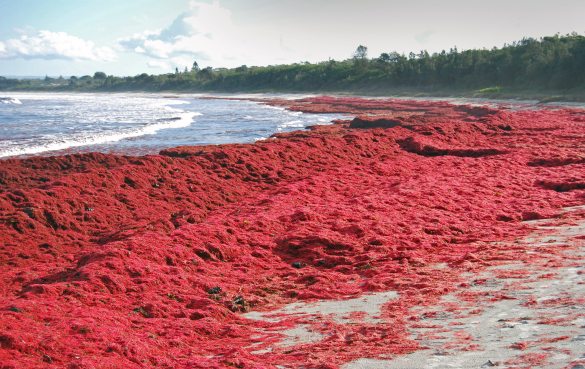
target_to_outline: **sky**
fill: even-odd
[[[494,0],[490,1],[368,0],[60,0],[0,0],[0,76],[82,76],[99,71],[118,76],[166,73],[191,67],[195,60],[200,67],[260,66],[348,59],[360,44],[368,47],[368,57],[378,57],[382,52],[417,53],[426,49],[430,54],[455,47],[459,50],[500,47],[526,37],[536,38],[574,32],[585,35],[585,0]]]

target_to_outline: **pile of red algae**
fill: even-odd
[[[130,157],[97,154],[1,161],[0,226],[0,363],[2,368],[65,367],[69,368],[216,367],[261,368],[289,367],[332,368],[361,357],[385,357],[407,353],[423,348],[410,338],[406,328],[410,307],[433,303],[465,282],[464,275],[507,260],[538,261],[538,254],[528,253],[530,245],[513,243],[516,238],[532,232],[531,226],[519,221],[560,216],[558,208],[585,203],[585,112],[567,109],[515,110],[453,105],[449,103],[325,98],[270,103],[308,112],[340,112],[360,115],[351,121],[284,134],[253,144],[173,148],[156,156]],[[382,317],[387,324],[322,324],[311,328],[326,336],[322,341],[276,348],[270,352],[252,354],[258,342],[278,339],[264,330],[291,327],[303,322],[293,318],[276,323],[244,319],[240,313],[252,310],[268,311],[296,301],[354,298],[365,292],[397,291],[400,297],[384,307]]]

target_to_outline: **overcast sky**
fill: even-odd
[[[526,37],[539,37],[575,32],[585,35],[585,0],[543,1],[539,0],[445,1],[412,0],[406,1],[354,0],[199,0],[0,0],[0,75],[85,75],[100,71],[119,76],[171,72],[176,66],[181,70],[197,61],[201,67],[228,67],[295,63],[303,61],[316,62],[331,59],[342,60],[348,58],[359,45],[368,46],[370,57],[376,57],[383,52],[417,53],[424,48],[431,53],[456,47],[460,50],[466,49],[499,47]]]

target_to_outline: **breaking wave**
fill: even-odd
[[[193,117],[202,114],[193,112],[180,113],[178,117],[160,119],[155,123],[133,128],[116,131],[110,131],[97,134],[88,134],[83,132],[78,134],[64,137],[54,137],[47,143],[28,146],[19,145],[16,147],[6,147],[0,149],[0,157],[4,157],[35,154],[48,151],[64,150],[75,147],[94,145],[114,142],[139,136],[156,134],[158,130],[173,128],[181,128],[189,126],[193,121]],[[48,135],[46,138],[51,139]]]
[[[21,101],[16,98],[9,98],[11,97],[4,98],[0,97],[0,103],[7,104],[22,104]]]

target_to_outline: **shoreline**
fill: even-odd
[[[446,101],[451,102],[496,104],[501,103],[552,107],[556,106],[565,107],[585,108],[585,97],[581,100],[562,99],[556,100],[547,98],[555,96],[548,94],[509,94],[477,93],[471,92],[464,94],[427,94],[423,93],[403,94],[378,94],[335,92],[275,92],[271,91],[247,92],[217,92],[179,91],[157,91],[153,92],[145,91],[0,91],[0,94],[4,93],[8,96],[18,94],[66,94],[111,95],[129,95],[164,98],[173,98],[178,97],[222,99],[261,100],[296,100],[308,98],[326,97],[343,98],[354,98],[370,100],[394,100],[417,101]]]
[[[533,104],[540,105],[559,103],[564,104],[574,104],[580,106],[585,106],[585,95],[569,93],[558,91],[543,92],[539,91],[514,91],[492,92],[463,91],[437,92],[393,90],[383,92],[369,91],[279,91],[269,90],[225,92],[221,91],[195,91],[173,90],[154,91],[138,90],[116,91],[91,91],[61,90],[53,91],[49,89],[45,90],[0,90],[0,94],[36,93],[65,94],[130,94],[162,97],[175,95],[182,96],[206,97],[239,96],[261,96],[261,98],[277,98],[296,99],[308,97],[328,96],[337,97],[351,97],[369,99],[428,100],[461,100],[495,102],[501,101]]]
[[[53,94],[12,94],[6,100],[15,102],[0,111],[0,119],[5,125],[6,140],[0,145],[0,158],[22,158],[36,156],[53,156],[77,153],[97,152],[136,156],[157,154],[161,150],[172,146],[248,142],[266,138],[274,132],[297,130],[313,124],[325,124],[334,119],[347,117],[338,114],[330,115],[303,114],[263,105],[256,101],[194,99],[191,95],[178,98],[166,98],[170,96],[116,94],[59,95]],[[19,133],[18,122],[26,123],[30,130]],[[62,103],[69,107],[58,110],[53,109],[54,104],[60,107]],[[222,114],[225,108],[231,111],[230,116]],[[59,130],[55,135],[46,134],[52,130]],[[98,123],[84,126],[83,122]],[[104,105],[103,110],[96,107]]]
[[[535,227],[521,221],[562,217],[561,207],[583,205],[585,196],[584,126],[583,109],[513,109],[451,104],[444,101],[392,101],[318,97],[299,101],[273,100],[268,103],[286,105],[293,111],[354,113],[356,118],[331,125],[313,126],[310,130],[276,134],[271,139],[249,144],[187,146],[165,149],[158,156],[126,157],[99,153],[0,161],[0,219],[2,250],[0,273],[5,281],[0,302],[4,326],[0,328],[0,361],[16,366],[40,367],[47,364],[110,365],[137,367],[147,364],[179,367],[278,366],[336,367],[359,359],[393,357],[424,349],[407,331],[416,307],[437,307],[442,297],[462,287],[487,268],[515,260],[535,265],[545,259],[533,245],[515,242],[532,233]],[[381,306],[377,322],[368,322],[360,312],[345,312],[356,324],[341,324],[333,319],[312,321],[302,316],[284,316],[277,322],[247,320],[243,313],[272,311],[290,304],[353,299],[377,292],[397,294],[397,299]],[[261,351],[273,343],[287,340],[282,331],[306,327],[322,338]],[[549,250],[565,250],[563,245],[550,245]]]

